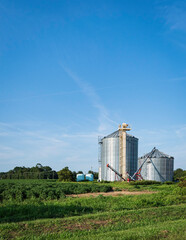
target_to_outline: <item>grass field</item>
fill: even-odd
[[[145,195],[125,195],[116,197],[108,196],[106,197],[101,195],[95,198],[91,197],[81,198],[64,197],[57,199],[50,199],[34,198],[17,200],[19,198],[4,199],[0,205],[0,239],[93,239],[172,239],[186,239],[186,219],[185,188],[181,188],[176,184],[169,185],[165,184],[141,185],[134,185],[127,183],[71,183],[78,186],[71,188],[76,189],[83,189],[82,185],[95,186],[90,188],[98,191],[100,186],[110,186],[117,190],[141,191],[144,190],[153,191],[156,193]],[[53,182],[53,188],[64,188],[63,183]],[[47,184],[47,182],[42,182],[42,184]],[[88,188],[84,188],[86,192]],[[4,183],[0,181],[0,184]]]

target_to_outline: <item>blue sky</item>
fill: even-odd
[[[175,157],[175,168],[185,168],[186,154],[186,26],[186,1],[160,0],[136,0],[91,0],[87,1],[69,0],[34,0],[30,1],[18,0],[0,0],[0,167],[0,171],[7,171],[17,166],[33,166],[39,163],[50,166],[57,171],[68,165],[71,170],[82,170],[86,172],[90,169],[97,171],[98,167],[97,158],[97,137],[106,135],[117,129],[119,124],[126,121],[132,128],[131,134],[139,138],[139,156],[149,152],[155,145],[159,150]]]

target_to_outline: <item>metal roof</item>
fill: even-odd
[[[150,154],[151,156],[151,158],[173,158],[173,157],[164,153],[159,151],[159,150],[154,147],[152,151],[139,158],[140,159],[148,157]]]
[[[114,132],[102,138],[102,139],[107,138],[115,138],[119,137],[119,130],[118,130]],[[137,138],[127,133],[127,136],[132,137],[137,139]]]
[[[114,132],[104,137],[104,138],[108,138],[119,137],[119,130],[118,130]]]

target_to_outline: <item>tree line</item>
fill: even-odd
[[[76,172],[77,171],[72,171],[67,167],[66,167],[61,170],[57,172],[50,167],[48,166],[43,166],[39,163],[35,166],[30,168],[28,167],[20,167],[16,166],[14,169],[7,172],[0,172],[0,179],[58,179],[61,181],[76,181],[76,175],[84,172],[80,171]],[[94,175],[94,179],[98,179],[98,173],[93,171],[89,170],[88,173],[92,173]]]
[[[0,179],[58,179],[58,176],[56,171],[52,170],[52,168],[48,166],[43,166],[39,163],[34,167],[30,167],[32,168],[26,167],[20,167],[16,166],[14,169],[7,172],[0,172]]]

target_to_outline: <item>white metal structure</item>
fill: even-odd
[[[120,125],[118,130],[107,136],[103,138],[99,138],[98,142],[99,144],[99,155],[98,160],[100,165],[99,170],[99,180],[112,181],[118,181],[122,178],[118,178],[117,174],[116,174],[107,167],[107,163],[108,164],[120,174],[121,174],[123,178],[127,178],[127,171],[131,176],[137,170],[138,152],[138,139],[126,133],[126,131],[130,131],[131,130],[128,126],[128,124],[123,123],[125,124]]]
[[[153,150],[149,153],[143,156],[138,159],[138,166],[139,168],[142,164],[143,165],[141,168],[141,176],[142,176],[144,180],[151,180],[164,182],[167,181],[172,181],[173,177],[173,173],[174,159],[172,156],[167,155],[155,148],[153,148]]]

